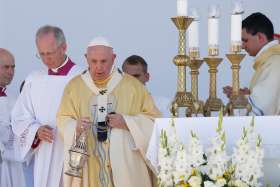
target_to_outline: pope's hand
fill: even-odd
[[[118,128],[128,130],[127,124],[126,123],[122,115],[117,113],[113,113],[115,114],[108,114],[106,118],[107,118],[108,125],[113,128]]]
[[[53,128],[47,125],[44,125],[40,127],[39,128],[37,131],[37,135],[39,139],[39,140],[44,141],[51,143],[52,143],[54,139],[54,135]]]
[[[83,117],[77,120],[76,132],[76,135],[79,136],[82,132],[88,130],[86,129],[90,128],[90,124],[91,124],[89,117]]]

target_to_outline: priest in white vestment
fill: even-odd
[[[87,146],[89,155],[88,159],[83,168],[82,175],[82,179],[64,174],[64,187],[76,187],[80,186],[87,187],[152,187],[152,175],[145,158],[146,151],[153,128],[154,117],[160,117],[160,112],[155,106],[152,98],[144,85],[132,76],[123,73],[117,69],[113,68],[114,61],[116,56],[111,45],[106,39],[100,37],[95,39],[88,45],[86,56],[89,68],[86,72],[70,81],[66,87],[64,93],[57,117],[58,123],[58,130],[64,139],[65,151],[65,171],[69,171],[69,155],[68,151],[83,131],[87,129]]]
[[[16,187],[18,186],[25,187],[25,180],[22,165],[23,164],[19,162],[15,151],[16,147],[16,143],[14,137],[11,127],[10,120],[10,114],[12,107],[13,103],[10,97],[6,93],[6,86],[9,85],[13,78],[15,65],[14,58],[10,52],[5,49],[0,48],[0,186],[7,187]]]
[[[249,101],[252,106],[255,115],[280,115],[280,72],[279,74],[280,66],[280,48],[279,41],[274,39],[274,30],[272,22],[265,15],[261,13],[257,12],[252,14],[243,20],[242,25],[242,40],[243,48],[247,51],[249,55],[255,57],[253,67],[255,71],[250,83],[250,90],[245,89],[241,89],[241,94],[249,94]],[[231,90],[227,88],[223,91],[230,95],[228,91]]]
[[[242,35],[243,45],[244,49],[248,52],[250,56],[255,56],[255,61],[253,67],[255,71],[250,83],[250,92],[249,100],[253,108],[253,112],[257,115],[280,115],[280,75],[279,71],[280,67],[280,46],[278,40],[274,40],[274,30],[272,22],[264,14],[260,13],[254,13],[243,20],[242,25]]]
[[[36,43],[38,51],[38,55],[47,68],[33,72],[25,79],[25,83],[22,91],[16,102],[12,112],[12,127],[20,142],[20,148],[19,153],[21,160],[29,160],[34,156],[34,187],[57,187],[62,185],[63,161],[63,143],[60,136],[58,134],[56,123],[56,114],[63,92],[65,85],[75,76],[81,73],[81,69],[73,63],[69,57],[65,54],[66,50],[66,41],[62,30],[57,27],[47,25],[42,27],[37,31],[36,38]]]

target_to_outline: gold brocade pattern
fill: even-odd
[[[253,68],[257,71],[268,58],[273,55],[280,55],[280,45],[275,45],[277,46],[274,46],[263,52],[256,60],[253,66]]]
[[[255,71],[255,72],[251,80],[250,85],[250,89],[252,92],[252,88],[255,84],[259,75],[262,71],[262,68],[266,61],[273,55],[280,55],[280,45],[275,45],[277,46],[274,46],[265,51],[256,59],[254,64],[253,67]]]

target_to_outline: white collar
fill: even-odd
[[[69,59],[67,55],[66,59],[63,64],[56,68],[52,68],[51,70],[56,73],[57,73],[59,68],[63,67],[68,61]]]
[[[81,76],[84,81],[89,88],[97,95],[100,95],[100,91],[105,90],[107,90],[107,94],[108,94],[112,91],[122,78],[122,74],[117,71],[119,70],[115,70],[112,72],[112,76],[108,83],[107,82],[106,88],[99,88],[97,87],[92,79],[91,75],[90,75],[89,71],[88,71]]]
[[[105,121],[106,116],[108,112],[112,112],[110,111],[108,111],[109,96],[114,89],[122,79],[122,75],[118,70],[114,70],[111,78],[107,84],[105,88],[98,88],[95,84],[89,72],[90,71],[88,71],[80,76],[82,79],[92,92],[94,92],[96,96],[93,97],[96,97],[97,105],[95,111],[97,111],[97,120],[100,121]]]
[[[262,53],[266,50],[274,46],[279,44],[278,40],[271,40],[273,41],[269,42],[263,46],[259,52],[257,54],[255,58],[256,60],[261,54]]]

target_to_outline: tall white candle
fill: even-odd
[[[240,14],[234,14],[232,15],[231,16],[231,42],[234,43],[241,43],[241,39],[242,25],[242,15]]]
[[[188,8],[187,4],[188,6],[187,0],[177,0],[177,16],[187,16],[187,6]]]
[[[210,47],[217,46],[218,48],[219,36],[219,23],[220,11],[218,6],[214,5],[215,6],[211,6],[209,10],[208,27],[208,46]]]
[[[199,22],[198,20],[194,20],[189,27],[188,36],[189,34],[188,38],[189,44],[189,48],[199,48]]]
[[[242,25],[242,15],[244,11],[243,10],[242,1],[240,0],[237,0],[233,1],[233,9],[231,17],[231,43],[240,43],[241,45],[241,41]]]
[[[194,18],[193,22],[191,24],[188,29],[188,36],[189,48],[191,49],[195,49],[193,48],[198,49],[199,47],[199,17],[196,9],[192,9],[191,13],[191,17]]]
[[[212,17],[214,18],[209,18],[208,21],[208,46],[218,46],[219,39],[218,35],[219,37],[219,18],[216,18]]]

